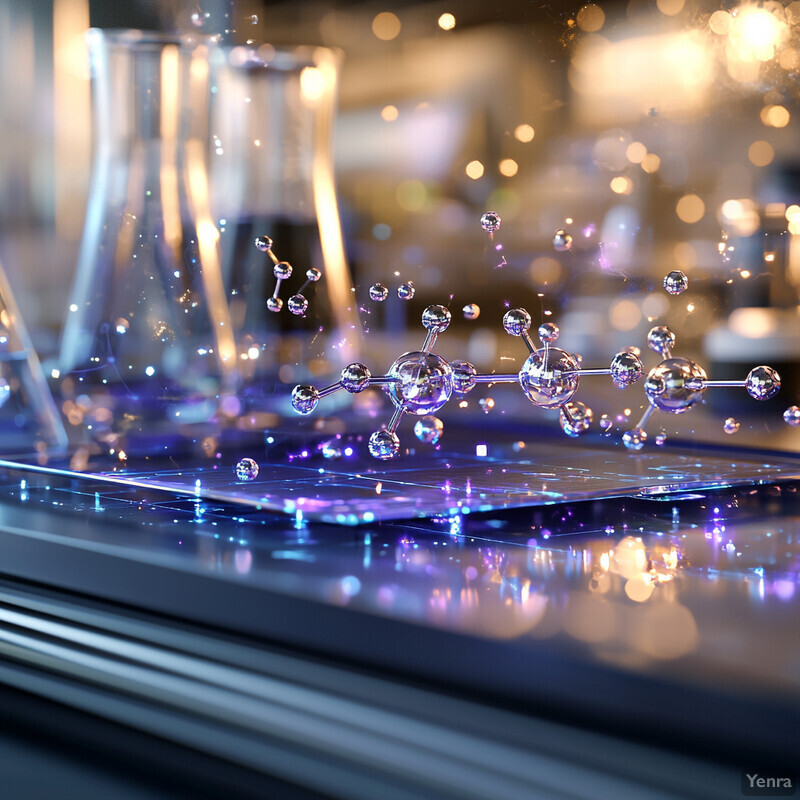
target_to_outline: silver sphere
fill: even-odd
[[[519,381],[523,390],[534,405],[541,408],[557,408],[570,401],[579,386],[578,364],[572,355],[558,348],[550,347],[547,352],[543,349],[532,352],[519,372]],[[547,357],[547,369],[545,369],[545,353]]]
[[[262,235],[255,238],[255,247],[261,252],[266,252],[271,250],[273,243],[272,239],[266,235]]]
[[[697,363],[685,358],[671,358],[663,361],[649,372],[645,382],[645,391],[651,405],[668,413],[679,414],[686,411],[702,399],[707,378],[705,370]]]
[[[305,415],[310,414],[316,407],[319,401],[319,392],[314,386],[308,385],[296,385],[292,391],[291,402],[294,409],[297,413]]]
[[[762,365],[754,368],[749,373],[745,381],[745,387],[748,394],[753,398],[759,400],[766,400],[771,398],[779,391],[781,384],[781,379],[779,373],[771,367]]]
[[[449,363],[452,371],[452,380],[453,390],[459,394],[465,394],[471,391],[475,387],[477,371],[475,367],[469,362],[461,360],[455,360]]]
[[[482,214],[480,221],[481,226],[486,232],[493,233],[500,229],[501,221],[501,217],[495,212],[490,211]]]
[[[593,411],[583,403],[578,401],[572,401],[566,404],[566,408],[569,413],[569,418],[562,407],[559,417],[559,422],[563,432],[570,437],[575,438],[585,433],[589,430],[593,420]]]
[[[382,460],[389,460],[393,458],[398,454],[400,447],[399,439],[396,434],[386,430],[381,430],[373,433],[370,437],[368,447],[370,453],[374,458]]]
[[[654,351],[660,354],[664,354],[672,349],[676,340],[675,334],[670,329],[665,326],[656,326],[651,329],[648,334],[648,345]]]
[[[275,264],[273,270],[274,276],[278,279],[288,279],[292,274],[292,266],[287,262],[280,262]]]
[[[541,341],[548,344],[554,343],[558,339],[560,331],[556,324],[549,322],[545,322],[540,325],[538,329],[538,335]]]
[[[290,297],[287,302],[287,307],[292,314],[298,316],[303,316],[308,308],[308,300],[302,294],[297,294]]]
[[[424,310],[422,316],[422,324],[425,329],[433,333],[443,333],[448,327],[451,320],[451,313],[447,308],[441,305],[431,305]]]
[[[529,330],[531,325],[531,318],[528,312],[523,308],[515,308],[507,311],[503,318],[503,326],[507,333],[513,336],[521,336]]]
[[[480,308],[477,304],[473,303],[469,303],[462,308],[462,312],[465,319],[469,320],[473,320],[478,318],[480,314]]]
[[[306,277],[308,281],[313,282],[317,282],[320,278],[322,274],[320,270],[312,267],[306,271]]]
[[[266,303],[268,310],[274,313],[280,312],[283,306],[283,302],[279,297],[275,297],[268,298]]]
[[[435,444],[438,442],[442,435],[444,428],[442,421],[438,417],[431,415],[426,415],[417,421],[414,428],[414,432],[417,438],[424,443]]]
[[[643,375],[643,366],[641,361],[637,355],[633,352],[624,350],[617,353],[612,360],[610,366],[612,379],[616,386],[620,388],[627,386],[636,382]]]
[[[369,369],[363,364],[358,362],[354,362],[346,366],[341,372],[341,384],[344,389],[350,393],[356,394],[361,392],[368,387],[371,376]]]
[[[635,428],[624,432],[623,437],[623,443],[627,449],[638,451],[642,449],[647,439],[647,434],[642,428]]]

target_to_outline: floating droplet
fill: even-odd
[[[673,270],[666,275],[663,281],[663,287],[670,295],[681,295],[688,287],[688,278],[684,273],[678,270]]]
[[[379,283],[374,283],[369,290],[369,295],[372,300],[378,302],[382,302],[386,300],[388,296],[388,289],[383,285]]]
[[[740,422],[734,418],[730,417],[724,421],[723,428],[724,432],[729,435],[734,434],[738,432],[740,428]]]
[[[493,233],[500,229],[501,221],[501,217],[495,212],[490,211],[482,214],[480,221],[481,226],[486,232]]]
[[[796,427],[800,426],[800,408],[796,405],[792,405],[784,411],[783,417],[786,423],[792,427]]]
[[[463,315],[465,319],[470,320],[474,320],[478,318],[480,314],[480,308],[477,304],[473,303],[469,303],[464,306],[462,310]]]
[[[652,350],[663,355],[673,347],[676,339],[675,335],[670,329],[665,326],[656,326],[651,329],[648,334],[648,344]]]
[[[667,437],[665,433],[661,432],[656,435],[654,440],[656,445],[662,446],[667,442]]]
[[[563,432],[567,435],[574,438],[589,431],[593,418],[593,411],[583,403],[578,401],[570,401],[562,409],[559,416],[559,421]]]
[[[398,297],[403,300],[411,300],[415,295],[415,287],[413,282],[409,281],[400,285],[397,290]]]
[[[424,443],[435,444],[440,440],[444,427],[442,422],[438,417],[431,415],[426,415],[417,421],[414,428],[414,432],[417,438]]]
[[[623,435],[623,442],[626,448],[637,451],[643,448],[647,438],[646,432],[640,428],[635,428],[625,432]]]
[[[553,245],[555,250],[561,252],[568,251],[572,248],[573,238],[568,232],[563,229],[558,229],[554,235],[553,240]]]
[[[237,479],[242,482],[246,482],[254,480],[258,476],[259,470],[259,466],[257,462],[250,458],[243,458],[236,464],[235,471]]]
[[[302,294],[297,294],[290,297],[287,302],[287,306],[289,310],[293,315],[302,316],[304,315],[308,307],[308,300]]]
[[[599,421],[599,425],[603,431],[609,431],[613,425],[613,421],[609,418],[607,414],[603,414]]]

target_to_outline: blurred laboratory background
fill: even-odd
[[[281,387],[332,372],[368,338],[371,355],[390,364],[402,339],[411,349],[421,342],[420,311],[432,301],[449,305],[455,319],[442,344],[448,358],[467,358],[483,371],[517,370],[524,352],[501,328],[506,307],[524,305],[537,322],[557,320],[565,348],[581,353],[585,366],[604,366],[620,346],[639,346],[647,363],[647,330],[667,323],[678,336],[675,352],[696,357],[714,379],[742,378],[754,364],[771,364],[783,374],[780,410],[797,401],[800,348],[800,167],[796,133],[800,60],[800,2],[720,3],[703,0],[637,0],[595,3],[437,2],[225,2],[45,0],[23,4],[0,0],[0,258],[49,377],[68,309],[92,180],[93,132],[87,28],[135,28],[212,36],[230,69],[250,62],[252,53],[273,66],[290,56],[317,65],[325,52],[337,78],[329,141],[305,140],[308,128],[298,116],[290,134],[275,135],[280,116],[242,76],[217,74],[220,98],[207,135],[213,221],[223,236],[230,208],[285,223],[274,250],[301,268],[326,266],[330,280],[311,300],[313,315],[292,327],[285,317],[257,321],[237,293],[237,244],[225,280],[239,349],[264,346],[262,324],[284,340],[321,324],[350,330],[350,347],[284,347],[273,362]],[[335,226],[326,228],[324,205],[304,199],[303,187],[330,145]],[[728,413],[767,414],[741,392],[709,392],[720,421]],[[665,275],[675,269],[689,277],[689,290],[672,296],[661,287]],[[782,442],[793,435],[774,406],[774,420],[760,427]],[[501,215],[502,226],[491,235],[478,222],[488,209]],[[369,295],[376,282],[389,290],[385,303]],[[641,390],[629,402],[634,417],[645,400]],[[398,302],[397,289],[410,281],[414,294]]]

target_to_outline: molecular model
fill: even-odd
[[[396,432],[404,412],[424,417],[416,426],[418,436],[425,441],[438,441],[442,428],[441,422],[430,415],[439,410],[450,398],[453,392],[466,395],[479,383],[518,383],[532,403],[540,408],[561,410],[561,426],[568,435],[575,436],[589,428],[592,413],[583,403],[571,402],[583,375],[610,375],[617,386],[623,387],[636,381],[642,375],[643,367],[636,354],[630,351],[621,351],[615,355],[608,369],[582,369],[576,357],[552,345],[559,336],[558,327],[550,322],[542,324],[538,331],[543,347],[537,349],[529,335],[531,317],[525,309],[510,309],[502,321],[508,334],[522,338],[530,353],[518,374],[479,374],[471,363],[460,360],[448,362],[433,352],[438,336],[450,325],[451,313],[443,305],[431,305],[422,313],[422,323],[428,333],[421,350],[404,353],[392,364],[386,375],[373,376],[365,365],[357,362],[344,367],[339,381],[319,390],[309,385],[297,385],[292,392],[292,405],[299,414],[309,414],[315,409],[320,399],[340,389],[356,394],[373,385],[383,386],[396,408],[385,430],[374,431],[369,440],[369,451],[373,457],[383,460],[395,458],[401,446]]]
[[[710,380],[702,366],[687,358],[672,356],[671,352],[676,340],[675,334],[666,326],[656,326],[648,332],[648,345],[664,359],[649,372],[645,381],[645,391],[649,404],[637,425],[623,434],[623,441],[626,447],[633,450],[641,450],[648,438],[644,427],[655,410],[660,410],[673,414],[682,414],[702,400],[706,389],[712,387],[744,387],[749,395],[756,400],[769,400],[779,391],[781,382],[778,372],[769,366],[758,366],[752,369],[744,380]]]
[[[289,263],[278,259],[273,250],[273,241],[268,236],[262,235],[255,238],[255,245],[256,249],[267,254],[273,264],[273,273],[276,279],[276,284],[273,294],[267,301],[267,307],[270,312],[279,313],[283,307],[283,302],[279,296],[281,285],[283,281],[291,277],[293,269]],[[321,270],[312,267],[307,270],[306,275],[307,280],[301,287],[298,292],[288,299],[287,306],[290,312],[297,316],[304,316],[308,306],[308,299],[303,295],[303,291],[312,283],[317,282],[321,276]]]

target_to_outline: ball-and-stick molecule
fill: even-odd
[[[273,265],[273,273],[276,279],[276,284],[273,294],[267,301],[267,307],[270,312],[279,313],[283,307],[283,301],[279,296],[282,282],[291,277],[293,269],[290,263],[279,259],[274,252],[272,239],[266,235],[262,235],[255,238],[255,245],[256,249],[267,254]],[[288,299],[287,306],[290,312],[297,316],[304,316],[308,306],[308,300],[303,293],[310,284],[318,281],[321,276],[321,270],[311,267],[306,272],[306,281],[297,292]]]
[[[360,393],[369,386],[382,386],[394,404],[394,413],[385,429],[373,432],[369,440],[369,452],[373,457],[383,460],[394,458],[399,452],[400,442],[396,432],[404,413],[421,416],[429,415],[441,408],[460,387],[455,381],[453,366],[433,351],[439,335],[447,329],[451,320],[450,310],[440,305],[430,305],[422,313],[422,323],[427,333],[421,349],[405,353],[396,359],[385,375],[374,376],[365,365],[356,361],[343,369],[339,381],[320,389],[310,385],[297,385],[292,392],[292,406],[299,414],[310,414],[316,407],[320,399],[341,389],[354,394]]]
[[[619,389],[631,384],[641,378],[643,367],[638,357],[632,350],[622,350],[615,355],[608,368],[584,369],[576,356],[554,346],[559,336],[559,327],[547,321],[539,326],[538,335],[543,347],[537,348],[529,333],[532,322],[530,315],[524,308],[514,308],[505,313],[502,324],[508,334],[521,338],[530,352],[518,374],[478,374],[473,366],[467,362],[453,362],[454,380],[460,393],[467,393],[479,383],[518,383],[529,400],[540,409],[559,409],[561,427],[569,436],[576,436],[588,429],[592,420],[592,412],[582,403],[572,401],[583,376],[609,375]]]
[[[610,375],[617,386],[623,387],[636,381],[642,374],[642,365],[636,353],[625,350],[617,352],[608,368],[583,369],[574,355],[553,346],[559,335],[558,326],[548,322],[539,327],[538,334],[543,346],[537,349],[530,336],[531,317],[524,308],[511,309],[504,315],[504,328],[511,335],[522,338],[530,353],[518,374],[479,374],[473,364],[462,360],[446,361],[433,351],[439,334],[446,330],[451,320],[450,310],[440,305],[432,305],[425,309],[421,321],[428,334],[421,350],[404,353],[392,364],[386,375],[373,376],[364,364],[354,362],[343,369],[339,381],[321,389],[308,385],[297,385],[292,392],[292,405],[299,414],[309,414],[315,409],[320,399],[341,389],[356,394],[373,385],[382,386],[396,407],[386,428],[372,433],[369,442],[370,455],[382,460],[394,458],[399,452],[400,442],[396,432],[404,413],[426,417],[439,410],[454,393],[467,394],[479,383],[518,383],[530,401],[539,408],[559,410],[562,429],[570,436],[576,436],[588,429],[592,419],[590,410],[582,403],[571,401],[584,375]],[[436,442],[441,434],[441,427],[437,426]]]
[[[752,368],[744,380],[710,380],[702,366],[691,359],[671,356],[676,339],[675,334],[666,326],[656,326],[648,332],[648,344],[651,349],[662,356],[662,361],[649,371],[644,384],[648,405],[637,425],[623,434],[623,442],[628,449],[641,450],[647,439],[645,427],[652,414],[657,410],[673,414],[683,414],[703,399],[705,390],[714,387],[743,387],[751,397],[757,400],[768,400],[778,392],[781,382],[778,372],[771,367],[762,365]]]

